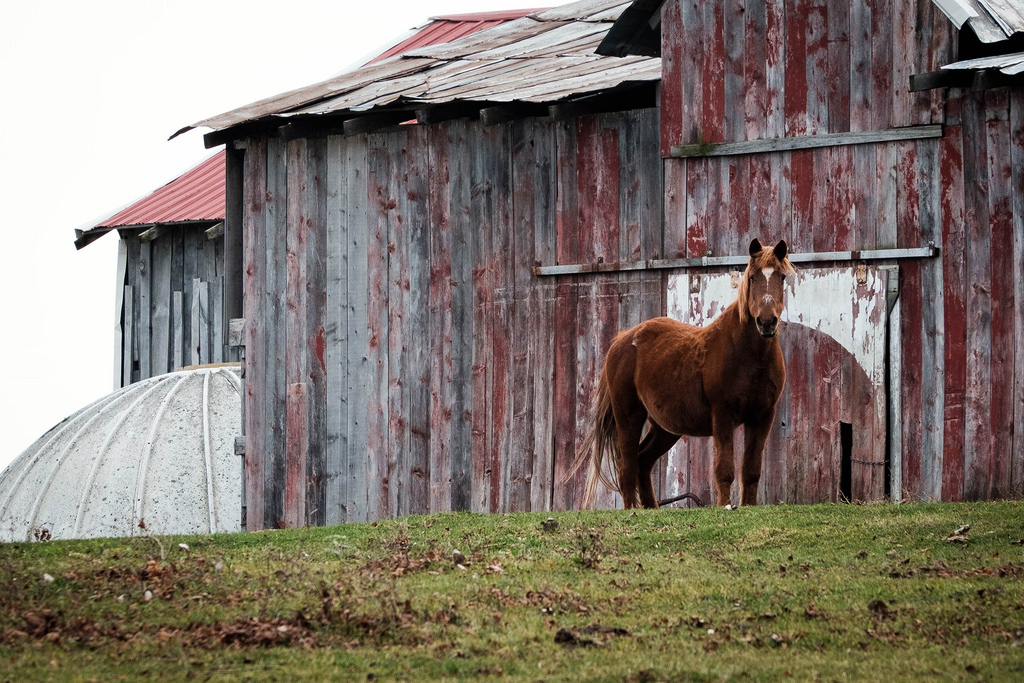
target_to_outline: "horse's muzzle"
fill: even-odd
[[[763,338],[771,338],[776,336],[779,318],[775,317],[768,321],[762,321],[758,316],[755,320],[758,331]]]

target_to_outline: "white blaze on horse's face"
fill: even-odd
[[[778,323],[784,304],[784,293],[783,289],[784,277],[781,271],[770,267],[766,267],[758,271],[751,272],[749,279],[750,295],[748,300],[749,310],[762,337],[771,338],[776,335]]]

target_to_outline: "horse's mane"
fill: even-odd
[[[738,290],[737,303],[740,322],[746,323],[749,315],[747,306],[745,305],[749,292],[749,277],[752,271],[760,271],[766,268],[772,268],[785,275],[795,275],[797,271],[788,258],[778,259],[774,252],[773,247],[766,247],[756,256],[751,257],[740,281]]]

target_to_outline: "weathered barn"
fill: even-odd
[[[211,128],[208,145],[228,145],[228,232],[243,245],[246,334],[245,454],[249,528],[351,521],[447,509],[505,511],[572,507],[576,487],[560,485],[586,422],[601,357],[615,331],[656,314],[707,320],[731,297],[729,268],[741,264],[749,238],[786,239],[802,263],[783,336],[790,375],[766,456],[761,501],[988,498],[1019,493],[1024,479],[1024,442],[1012,427],[1024,411],[1024,324],[1022,320],[1024,123],[1019,76],[973,65],[969,79],[943,84],[939,67],[987,51],[967,28],[960,32],[932,2],[635,2],[586,0],[523,18],[441,47],[422,49],[195,124]],[[661,491],[710,494],[710,445],[695,439],[673,449],[658,472]],[[618,58],[593,53],[607,35],[604,51],[648,55]],[[995,45],[1015,45],[1014,28]]]

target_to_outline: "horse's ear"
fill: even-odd
[[[750,243],[749,251],[749,255],[752,257],[759,255],[763,249],[762,245],[756,237]]]
[[[788,248],[785,240],[780,240],[775,246],[773,252],[775,256],[779,261],[783,261],[787,256],[788,252]]]

